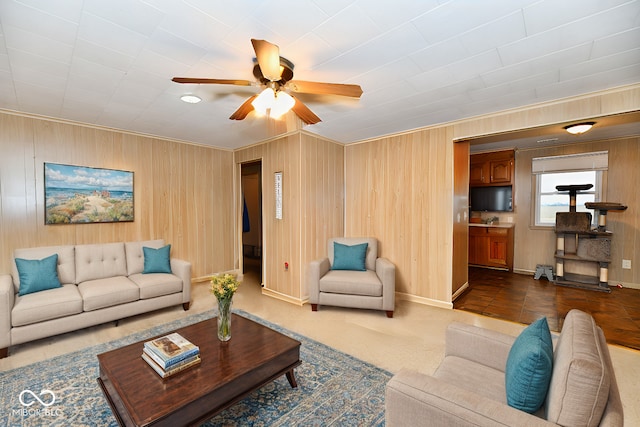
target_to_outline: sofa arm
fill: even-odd
[[[172,258],[170,261],[172,273],[181,279],[183,284],[183,303],[190,303],[191,295],[190,297],[191,289],[191,263],[186,261]]]
[[[328,258],[322,258],[310,262],[307,271],[307,283],[309,295],[309,302],[312,304],[318,304],[319,300],[319,281],[330,269],[330,263]]]
[[[389,311],[394,311],[395,305],[395,266],[392,262],[385,258],[376,258],[376,274],[382,283],[383,289],[382,293],[383,295],[383,303],[382,310]]]
[[[407,370],[400,370],[388,383],[386,387],[385,404],[385,417],[387,426],[481,426],[523,426],[530,427],[555,425],[545,420],[511,407],[504,403],[498,402],[430,376],[420,373]]]
[[[445,356],[456,356],[479,363],[498,370],[504,372],[509,352],[516,337],[495,331],[463,323],[453,322],[447,326]]]
[[[15,292],[11,275],[0,275],[0,354],[5,354],[6,350],[11,344],[11,314],[14,304]]]

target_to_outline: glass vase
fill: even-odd
[[[219,340],[225,342],[231,339],[231,334],[231,313],[232,299],[218,299],[218,308],[217,329],[217,333]]]

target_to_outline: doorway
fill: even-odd
[[[261,283],[263,260],[263,235],[262,212],[262,164],[259,159],[258,161],[241,164],[242,221],[242,244],[243,266],[243,274],[255,274]]]

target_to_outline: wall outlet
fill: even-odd
[[[625,269],[631,269],[631,260],[627,260],[623,259],[622,262],[622,268]]]

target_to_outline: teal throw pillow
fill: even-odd
[[[516,339],[508,355],[505,372],[505,382],[508,405],[529,413],[533,413],[541,407],[545,400],[551,379],[553,363],[553,349],[551,336],[546,318],[541,318],[524,329]]]
[[[33,260],[17,258],[15,260],[19,275],[20,282],[19,293],[20,296],[45,290],[59,288],[62,286],[59,280],[57,269],[58,255],[55,254],[40,260]]]
[[[366,271],[366,266],[365,262],[368,243],[357,244],[352,246],[340,244],[341,243],[334,242],[334,256],[332,268],[334,270],[345,270]]]
[[[155,249],[147,247],[143,247],[144,261],[144,265],[143,274],[156,273],[172,273],[170,262],[170,250],[171,246],[170,244],[158,249]]]

